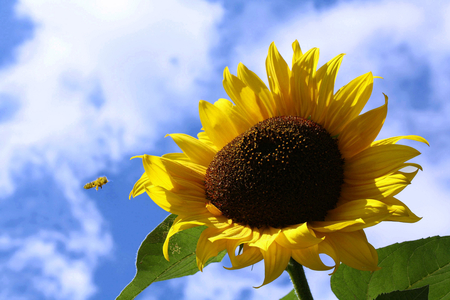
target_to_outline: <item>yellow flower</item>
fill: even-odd
[[[291,70],[272,42],[266,62],[270,91],[260,78],[241,63],[235,77],[225,68],[223,85],[232,102],[222,98],[213,104],[200,100],[199,109],[203,129],[196,138],[183,134],[169,134],[184,153],[170,153],[161,157],[142,155],[145,172],[135,185],[130,195],[135,197],[145,192],[162,208],[178,216],[169,231],[163,249],[164,256],[169,261],[168,246],[170,237],[180,231],[197,226],[207,226],[199,238],[196,251],[198,268],[202,270],[207,260],[226,248],[234,270],[246,267],[264,259],[265,269],[264,285],[276,279],[285,269],[291,257],[301,264],[313,270],[336,269],[341,262],[360,270],[377,271],[378,258],[376,250],[367,240],[363,229],[385,221],[415,222],[420,219],[394,196],[411,183],[421,166],[407,161],[420,154],[415,148],[395,143],[404,138],[429,144],[422,137],[409,135],[374,141],[383,125],[387,112],[387,97],[384,105],[360,115],[372,92],[373,78],[371,71],[355,79],[334,93],[334,84],[343,55],[339,55],[317,70],[319,50],[315,48],[303,54],[297,41],[292,44],[294,52]],[[326,266],[319,257],[320,252],[334,259],[335,266]],[[402,170],[411,166],[415,171],[408,173]],[[238,245],[242,251],[236,255]]]

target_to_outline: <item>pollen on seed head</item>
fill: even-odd
[[[294,116],[283,116],[270,118],[259,123],[237,137],[218,152],[209,166],[205,177],[206,197],[224,216],[240,224],[260,228],[266,226],[278,228],[305,222],[324,220],[328,210],[334,208],[339,198],[343,179],[343,168],[344,162],[339,151],[336,139],[331,137],[327,131],[313,121]]]

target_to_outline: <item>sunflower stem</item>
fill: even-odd
[[[287,271],[289,274],[295,289],[298,299],[303,300],[313,300],[313,298],[306,278],[304,270],[302,264],[297,263],[292,257],[289,262],[287,267]]]

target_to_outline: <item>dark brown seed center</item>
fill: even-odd
[[[338,148],[337,140],[332,138],[329,133],[318,124],[300,117],[292,116],[272,117],[259,123],[238,136],[218,152],[209,166],[205,177],[206,196],[226,217],[240,224],[260,228],[267,226],[280,228],[305,222],[324,220],[328,210],[333,209],[338,201],[343,181],[343,171],[344,161]]]

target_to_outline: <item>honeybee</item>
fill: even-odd
[[[100,177],[94,181],[91,182],[84,185],[84,189],[90,189],[94,187],[95,187],[97,191],[99,187],[102,188],[102,186],[108,182],[109,182],[106,176],[102,176],[104,177]]]

